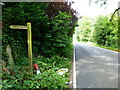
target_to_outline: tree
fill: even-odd
[[[94,34],[92,35],[94,35],[93,39],[94,37],[94,42],[96,42],[96,43],[104,46],[113,47],[117,48],[118,46],[118,29],[117,25],[118,27],[117,19],[117,15],[116,17],[112,23],[109,21],[108,16],[98,16],[96,20],[96,22],[94,26],[95,30],[94,29]]]
[[[47,14],[50,20],[54,19],[52,18],[58,15],[59,13],[59,11],[69,13],[67,14],[71,16],[70,21],[70,26],[72,27],[68,34],[68,35],[72,37],[73,33],[74,33],[74,29],[76,26],[77,20],[78,22],[77,11],[72,8],[71,9],[72,2],[67,3],[69,2],[51,2],[53,3],[49,2],[48,5]]]
[[[78,36],[79,40],[84,41],[91,41],[92,37],[93,24],[93,20],[88,17],[82,17],[81,21],[80,19],[79,21],[78,25],[79,23],[79,27],[78,27],[76,32],[77,34],[77,38]]]

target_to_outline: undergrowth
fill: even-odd
[[[66,58],[57,56],[55,56],[51,58],[46,58],[42,56],[38,56],[38,57],[33,58],[33,62],[37,64],[38,64],[39,68],[39,69],[41,72],[41,73],[37,75],[35,70],[33,68],[33,74],[32,76],[29,72],[28,74],[28,62],[27,64],[28,58],[24,57],[25,58],[21,58],[14,64],[16,65],[6,65],[8,66],[3,65],[3,68],[9,71],[6,72],[4,70],[2,73],[2,88],[41,88],[52,89],[50,90],[55,89],[60,89],[67,88],[67,86],[66,82],[69,82],[68,77],[68,75],[70,74],[66,73],[62,75],[60,75],[56,72],[61,68],[69,68],[69,70],[71,66],[70,64],[70,60]]]

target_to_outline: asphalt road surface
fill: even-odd
[[[117,52],[106,49],[104,49],[97,47],[85,44],[75,43],[74,45],[75,49],[75,53],[76,69],[76,83],[77,88],[118,88],[118,54]]]

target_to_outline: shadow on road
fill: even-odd
[[[108,87],[109,89],[110,90],[118,90],[115,88],[118,88],[118,67],[116,54],[115,56],[110,54],[109,56],[108,54],[104,52],[104,55],[102,49],[101,51],[98,51],[103,53],[97,54],[94,52],[94,49],[90,49],[90,48],[83,45],[77,44],[73,46],[75,47],[76,66],[76,78],[77,88],[81,88],[78,90],[88,90],[83,88],[89,88],[89,90],[94,90],[93,88],[95,88],[95,90],[103,90],[107,90]],[[96,89],[96,88],[100,88],[101,89]],[[102,89],[102,88],[106,88],[106,89]]]

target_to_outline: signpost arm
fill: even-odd
[[[28,60],[29,66],[29,70],[32,74],[33,72],[33,68],[32,64],[33,66],[32,61],[32,38],[31,27],[31,23],[28,22],[27,25],[27,32],[28,44],[28,58],[29,62]]]

